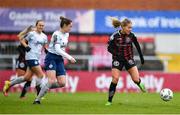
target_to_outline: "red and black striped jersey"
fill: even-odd
[[[108,47],[108,51],[113,55],[113,59],[124,60],[128,60],[133,59],[134,54],[133,53],[133,42],[136,47],[140,56],[140,58],[143,58],[142,52],[141,51],[140,46],[135,35],[132,33],[128,34],[130,35],[124,34],[123,34],[119,31],[121,30],[117,31],[112,34],[108,43],[109,44]]]

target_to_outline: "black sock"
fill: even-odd
[[[40,85],[38,85],[35,87],[37,92],[37,97],[39,95],[40,89],[41,91]]]
[[[24,86],[21,93],[20,97],[24,97],[28,90],[31,84],[31,81],[27,81]]]
[[[112,82],[111,82],[109,90],[109,94],[108,101],[111,102],[112,102],[113,97],[115,93],[117,84],[116,84]]]
[[[139,82],[135,82],[135,84],[137,84],[139,86],[141,82],[141,79],[139,77]]]

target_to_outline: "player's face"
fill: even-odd
[[[44,29],[44,25],[45,25],[43,21],[42,21],[38,22],[38,23],[36,27],[36,29],[38,32],[42,32]]]
[[[132,23],[127,24],[124,28],[123,26],[123,30],[127,35],[128,33],[129,35],[132,30]]]
[[[67,33],[71,31],[72,25],[72,23],[68,24],[70,25],[65,25],[65,29],[64,27],[65,32],[67,32]]]

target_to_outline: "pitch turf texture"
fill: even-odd
[[[35,97],[35,93],[31,93],[27,94],[27,98],[23,100],[19,98],[19,93],[11,93],[8,97],[4,97],[1,92],[0,97],[0,112],[1,114],[8,113],[20,114],[21,113],[25,114],[35,113],[39,114],[40,113],[44,113],[49,114],[54,113],[58,114],[63,113],[80,113],[85,113],[100,114],[98,113],[105,114],[126,113],[132,114],[133,113],[145,113],[149,114],[154,113],[160,114],[165,113],[171,114],[176,113],[180,113],[180,93],[175,93],[174,96],[173,100],[169,102],[165,102],[160,99],[159,94],[155,93],[145,93],[147,94],[139,93],[116,93],[116,94],[113,101],[113,105],[111,106],[105,106],[105,103],[107,99],[107,94],[105,93],[73,93],[75,94],[67,93],[49,93],[45,96],[45,100],[42,100],[41,105],[33,105],[32,103]]]

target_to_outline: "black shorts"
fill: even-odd
[[[121,71],[123,68],[124,66],[126,70],[128,70],[133,67],[137,65],[136,64],[134,60],[135,59],[125,60],[121,61],[114,59],[112,62],[112,68],[115,68]]]
[[[25,61],[19,60],[17,58],[16,63],[16,69],[20,69],[26,71],[27,67],[27,65]]]

